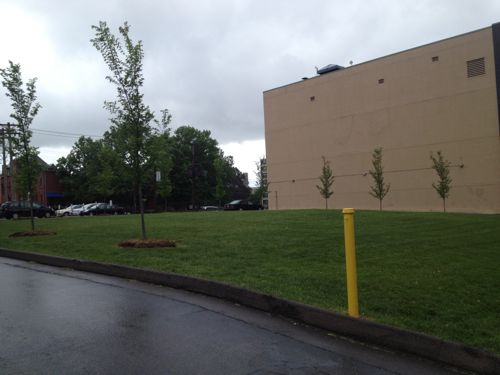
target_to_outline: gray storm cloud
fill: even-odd
[[[347,65],[351,60],[357,63],[490,25],[499,20],[500,1],[449,0],[445,1],[307,1],[192,1],[82,1],[18,0],[0,2],[0,66],[6,66],[9,59],[22,64],[25,79],[37,75],[39,100],[43,108],[33,124],[34,128],[85,134],[102,134],[109,126],[108,115],[103,108],[103,101],[114,99],[113,87],[104,80],[107,72],[100,56],[89,41],[92,36],[91,25],[105,19],[115,32],[126,19],[131,26],[131,36],[144,42],[145,99],[154,111],[167,107],[173,115],[173,128],[187,124],[210,131],[221,144],[264,139],[263,91],[315,75],[314,66],[322,66],[332,63]],[[35,135],[34,142],[41,147],[72,146],[75,138]],[[0,122],[8,121],[9,105],[2,92],[0,100]]]

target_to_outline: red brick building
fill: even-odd
[[[35,189],[34,197],[34,201],[41,203],[48,206],[57,206],[64,198],[59,180],[57,176],[55,166],[48,164],[39,158],[39,162],[42,167],[42,171],[39,175]],[[12,200],[17,200],[21,199],[13,186],[12,176],[8,165],[3,168],[0,178],[0,202],[4,202]],[[15,162],[14,160],[12,169],[15,171]]]

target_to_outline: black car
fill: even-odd
[[[0,205],[0,218],[15,219],[22,217],[30,217],[30,201],[9,201]],[[55,212],[52,208],[44,206],[39,203],[33,202],[33,215],[39,218],[55,216]]]
[[[82,212],[81,211],[80,215],[85,216],[85,215],[89,216],[100,215],[119,215],[125,214],[125,209],[122,207],[105,203],[97,203]]]
[[[262,208],[264,207],[259,204],[255,204],[247,200],[236,200],[224,205],[224,211],[231,210],[259,210],[264,209]]]

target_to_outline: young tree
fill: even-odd
[[[15,64],[9,61],[9,66],[4,69],[0,69],[0,75],[2,78],[2,84],[7,90],[6,96],[10,98],[13,112],[10,116],[17,122],[17,136],[13,138],[13,146],[17,155],[15,179],[17,188],[23,197],[29,199],[30,203],[31,229],[34,230],[33,201],[34,188],[38,177],[41,171],[41,167],[38,158],[38,150],[30,144],[32,134],[30,126],[34,118],[37,114],[41,106],[37,101],[36,92],[36,78],[28,80],[26,84],[26,91],[23,87],[23,83],[20,64]]]
[[[436,172],[438,176],[438,180],[437,183],[432,183],[433,188],[434,188],[443,201],[443,211],[446,212],[446,200],[449,196],[449,193],[451,189],[451,184],[452,180],[449,175],[450,173],[450,167],[451,163],[443,158],[442,151],[437,151],[437,157],[432,152],[430,156],[433,163],[432,167]]]
[[[369,193],[375,198],[379,199],[379,210],[382,211],[382,202],[384,198],[390,190],[390,184],[386,184],[384,180],[383,172],[382,155],[382,149],[383,148],[379,147],[374,149],[372,156],[372,162],[373,170],[370,170],[369,173],[372,177],[374,181],[374,185],[369,187],[372,189]]]
[[[150,124],[154,117],[153,113],[148,106],[144,104],[141,89],[144,82],[142,70],[142,61],[144,56],[142,42],[134,43],[129,36],[129,26],[126,21],[123,26],[119,27],[119,32],[121,39],[112,34],[106,22],[99,22],[99,26],[92,26],[96,36],[91,41],[94,46],[101,54],[111,73],[106,79],[117,87],[117,100],[112,102],[105,102],[105,107],[115,116],[111,120],[113,124],[112,129],[116,131],[120,143],[121,153],[133,174],[134,186],[137,193],[141,219],[142,238],[146,240],[146,230],[144,218],[143,186],[143,168],[149,159],[146,150],[146,144],[152,132],[152,128]]]
[[[256,173],[255,171],[256,179],[256,190],[254,194],[258,200],[258,203],[262,205],[263,203],[263,199],[268,192],[269,184],[267,178],[267,165],[266,158],[262,157],[259,161],[255,163],[256,167]]]
[[[328,209],[328,200],[333,193],[332,187],[334,180],[333,172],[330,165],[330,161],[326,160],[326,159],[323,155],[322,158],[323,162],[322,173],[319,178],[322,185],[315,185],[319,191],[321,196],[325,199],[325,208]]]

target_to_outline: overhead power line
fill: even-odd
[[[86,137],[95,138],[100,138],[104,137],[100,135],[95,135],[76,133],[66,132],[51,130],[42,129],[34,128],[29,129],[31,130],[36,134],[54,136],[64,137],[71,138],[78,138],[82,136]]]
[[[78,138],[82,136],[86,137],[95,138],[103,138],[103,135],[96,135],[76,133],[67,132],[51,130],[46,129],[30,128],[29,130],[36,134],[43,135],[52,136],[56,136],[70,138]],[[1,127],[8,128],[11,134],[17,134],[15,129],[18,125],[14,124],[6,123],[8,124],[0,124]],[[10,131],[10,127],[15,128],[11,130]]]

